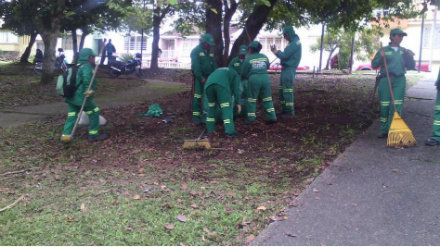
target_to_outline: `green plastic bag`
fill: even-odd
[[[164,114],[162,110],[158,104],[154,104],[149,106],[147,113],[143,114],[138,114],[138,116],[149,117],[159,117]]]

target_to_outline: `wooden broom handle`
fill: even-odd
[[[382,57],[386,73],[388,83],[390,91],[391,98],[393,103],[393,105],[395,112],[397,112],[397,108],[396,108],[394,96],[392,88],[392,86],[389,73],[388,67],[385,55],[385,52],[383,48],[382,43],[380,43],[380,48],[382,53],[383,51],[384,55]]]

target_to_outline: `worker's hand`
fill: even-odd
[[[270,46],[271,50],[275,55],[278,51],[276,48],[276,45],[274,44]]]
[[[86,97],[90,97],[91,93],[92,95],[94,91],[92,90],[88,90],[84,92],[84,94]]]
[[[242,110],[242,108],[240,104],[238,104],[236,105],[237,109],[237,113],[240,114]]]
[[[202,78],[201,83],[204,84],[205,84],[206,80],[206,78]]]

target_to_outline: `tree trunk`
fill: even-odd
[[[237,9],[237,4],[235,0],[231,0],[231,4],[230,8],[228,5],[228,1],[224,1],[223,3],[225,6],[225,14],[223,23],[224,37],[225,45],[223,55],[223,63],[229,64],[228,63],[229,54],[230,40],[230,34],[229,30],[230,26],[230,22],[233,16]]]
[[[222,1],[216,0],[206,0],[207,7],[206,8],[206,24],[205,26],[206,32],[212,35],[214,39],[215,44],[214,51],[215,60],[218,67],[224,67],[223,54],[224,45],[222,35]]]
[[[336,49],[336,47],[331,50],[329,55],[327,61],[326,65],[325,70],[329,70],[330,63],[332,56],[332,55]]]
[[[43,62],[42,75],[40,83],[44,84],[51,83],[53,79],[54,75],[55,52],[56,45],[59,32],[59,31],[52,32],[48,30],[48,31],[44,32],[41,34],[44,44],[44,55]]]
[[[83,31],[80,39],[79,49],[78,51],[84,48],[85,39],[86,37],[89,33],[88,31],[82,30]]]
[[[153,17],[153,32],[152,51],[150,68],[153,72],[158,70],[158,59],[159,49],[160,31],[161,18],[160,17],[160,9],[159,7],[154,10]]]
[[[259,5],[255,7],[252,13],[248,18],[245,23],[244,29],[235,42],[234,42],[229,59],[229,61],[238,54],[239,46],[243,44],[248,45],[251,41],[255,39],[261,29],[266,22],[269,15],[277,1],[278,0],[269,0],[271,4],[270,8],[263,4]]]
[[[72,33],[72,37],[73,53],[73,61],[70,61],[74,64],[76,64],[78,59],[78,46],[77,35],[76,28],[75,28],[71,31]]]
[[[28,60],[33,46],[35,42],[36,38],[38,34],[35,30],[34,33],[31,34],[30,39],[30,40],[27,47],[22,55],[20,59],[20,63],[29,63],[29,61]]]

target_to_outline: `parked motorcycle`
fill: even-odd
[[[55,67],[55,71],[58,71],[59,73],[63,73],[67,71],[67,69],[71,66],[66,62],[64,54],[56,58],[54,66]],[[41,59],[39,58],[34,60],[34,71],[36,74],[40,74],[42,71],[43,63],[43,59]]]
[[[121,75],[128,75],[134,73],[136,73],[139,78],[143,75],[141,68],[141,54],[137,53],[134,58],[132,58],[128,61],[127,62],[117,61],[115,57],[109,58],[109,66],[108,64],[109,74],[113,77],[117,77]]]

